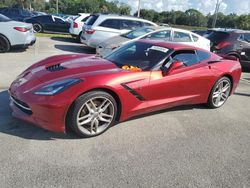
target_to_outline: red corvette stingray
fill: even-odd
[[[93,55],[64,55],[54,56],[41,61],[33,65],[23,72],[12,84],[9,90],[11,100],[10,105],[13,111],[13,116],[35,124],[45,129],[58,132],[64,132],[67,125],[80,135],[87,137],[99,135],[105,131],[117,121],[123,121],[133,116],[179,105],[206,103],[210,108],[217,108],[222,106],[230,95],[234,92],[239,82],[241,74],[241,67],[238,61],[223,58],[207,51],[194,47],[178,44],[162,42],[141,40],[136,42],[130,43],[116,50],[104,58],[97,57]]]

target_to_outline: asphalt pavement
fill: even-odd
[[[7,88],[17,75],[26,68],[35,62],[51,55],[69,53],[93,53],[93,51],[75,42],[71,39],[62,39],[38,38],[37,43],[25,51],[14,50],[6,54],[0,54],[0,187],[26,187],[30,188],[47,187],[116,187],[157,187],[192,188],[196,187],[207,188],[222,187],[229,188],[250,188],[250,73],[244,73],[235,94],[229,98],[226,104],[220,109],[209,109],[202,105],[184,106],[141,116],[119,124],[111,128],[103,134],[95,138],[82,139],[72,134],[67,135],[49,132],[19,120],[12,118],[8,103],[8,97]]]

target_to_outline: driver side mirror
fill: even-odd
[[[185,66],[183,62],[179,61],[176,61],[172,63],[169,67],[170,68],[163,68],[161,69],[163,73],[164,77],[165,76],[170,73],[177,69],[181,68]]]

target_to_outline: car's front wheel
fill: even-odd
[[[92,91],[87,93],[86,93],[81,96],[77,98],[70,110],[68,116],[68,126],[70,126],[74,132],[83,137],[89,137],[96,136],[104,132],[115,123],[117,112],[117,104],[114,98],[109,93],[102,91]]]
[[[231,91],[232,85],[231,80],[227,77],[222,77],[215,83],[210,93],[208,101],[208,106],[211,108],[218,108],[222,106],[225,103],[229,96]]]
[[[8,40],[8,39],[3,36],[0,35],[0,53],[2,53],[6,52],[10,50],[10,44]]]

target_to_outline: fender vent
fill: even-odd
[[[51,72],[59,71],[67,68],[64,67],[60,65],[62,64],[57,64],[50,66],[46,67],[46,71],[47,70]]]

